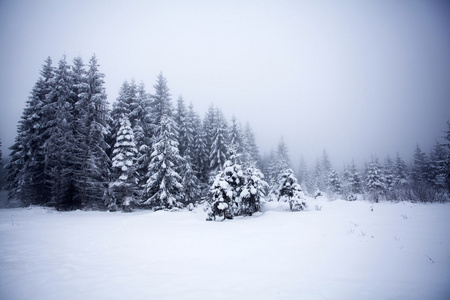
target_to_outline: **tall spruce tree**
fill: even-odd
[[[372,157],[372,158],[368,165],[367,164],[366,177],[366,185],[369,193],[372,199],[376,202],[378,202],[380,198],[380,195],[384,192],[384,188],[383,179],[380,166],[376,157]]]
[[[400,156],[398,152],[395,159],[394,172],[394,186],[398,187],[402,186],[406,186],[409,182],[408,170],[406,164]]]
[[[44,171],[49,183],[51,187],[51,204],[56,206],[57,210],[73,208],[75,193],[74,173],[76,169],[76,164],[74,152],[76,143],[75,133],[74,106],[77,98],[73,90],[73,78],[65,57],[59,61],[58,67],[55,71],[54,83],[50,92],[47,97],[48,101],[43,108],[43,115],[45,115],[46,121],[44,135],[47,137],[43,146],[46,162]]]
[[[77,170],[75,172],[77,190],[81,205],[84,208],[100,209],[104,207],[104,201],[103,196],[108,183],[110,172],[110,160],[107,154],[107,150],[109,146],[106,139],[110,132],[109,121],[110,115],[109,115],[107,99],[104,87],[104,74],[100,73],[98,69],[99,65],[94,54],[90,59],[85,78],[77,87],[78,93],[78,101],[75,105],[80,114],[76,119],[76,127],[78,135],[75,155],[79,158]]]
[[[125,211],[130,211],[130,205],[138,204],[138,182],[136,170],[137,169],[136,158],[138,153],[134,139],[134,133],[127,117],[123,116],[120,121],[120,127],[117,133],[116,143],[113,148],[112,155],[112,179],[110,184],[111,194],[111,198],[107,200],[108,209],[115,211],[120,207]]]
[[[209,155],[210,163],[210,168],[213,172],[217,172],[217,170],[221,169],[226,161],[227,157],[228,145],[229,147],[227,124],[222,112],[218,108],[215,111],[215,117],[212,126],[212,138],[211,151]]]
[[[429,173],[429,161],[428,157],[425,152],[423,152],[419,146],[420,145],[416,145],[415,151],[413,155],[413,160],[412,171],[411,176],[412,174],[412,179],[415,183],[416,184],[426,184],[428,183]]]
[[[177,138],[175,132],[175,122],[168,116],[163,116],[157,137],[153,145],[153,151],[148,169],[148,180],[145,188],[147,199],[143,204],[149,205],[154,209],[158,209],[179,207],[184,196],[183,191],[182,178],[179,173],[179,169],[183,162],[183,158],[179,155]]]
[[[47,124],[43,109],[47,102],[47,96],[50,92],[54,83],[53,79],[54,75],[54,69],[52,66],[52,61],[49,56],[45,61],[40,72],[40,77],[34,86],[18,125],[17,134],[15,141],[11,148],[10,161],[5,167],[7,171],[7,183],[6,187],[9,191],[9,198],[20,201],[22,205],[37,204],[44,204],[50,199],[50,187],[44,170],[45,166],[45,157],[43,149],[44,142],[47,137],[45,134]]]
[[[182,178],[179,171],[184,162],[183,158],[179,155],[178,134],[178,130],[172,114],[172,108],[170,95],[166,80],[161,72],[154,87],[156,92],[153,96],[152,113],[153,129],[156,134],[152,149],[153,150],[148,168],[148,179],[145,187],[146,199],[144,204],[152,206],[154,209],[171,208],[180,206],[180,202],[184,196],[183,191]]]

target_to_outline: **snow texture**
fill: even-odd
[[[255,213],[253,217],[236,217],[233,221],[205,222],[203,211],[199,206],[192,211],[168,212],[137,211],[133,214],[76,211],[60,213],[54,210],[41,207],[0,210],[0,299],[196,299],[450,299],[450,232],[450,204],[374,203],[359,201],[328,201],[325,197],[319,200],[307,199],[311,207],[321,208],[291,213],[286,202],[271,202],[263,204],[261,213]]]

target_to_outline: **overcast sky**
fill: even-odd
[[[16,126],[45,58],[51,56],[55,66],[64,53],[70,63],[75,56],[81,55],[86,63],[94,52],[97,56],[101,72],[105,73],[106,89],[110,103],[115,102],[122,81],[134,78],[145,83],[148,92],[152,92],[156,77],[161,70],[167,79],[174,101],[181,93],[187,103],[192,102],[196,110],[203,115],[211,104],[220,107],[229,120],[233,114],[243,123],[250,122],[262,154],[276,147],[282,135],[289,147],[291,159],[296,167],[301,155],[311,165],[325,148],[337,169],[353,158],[360,165],[374,153],[383,159],[388,152],[393,156],[398,152],[409,160],[417,142],[427,152],[446,128],[446,121],[450,119],[450,4],[446,1],[161,1],[38,1],[1,0],[0,6],[0,133],[3,155],[7,155],[16,135]]]

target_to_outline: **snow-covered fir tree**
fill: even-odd
[[[323,179],[324,177],[323,173],[324,173],[322,165],[319,159],[320,158],[316,158],[315,164],[312,177],[312,181],[311,185],[314,186],[315,193],[318,191],[325,191],[326,189],[326,183]]]
[[[218,213],[222,214],[226,218],[232,219],[236,215],[241,214],[241,200],[240,196],[245,182],[245,177],[241,165],[237,164],[236,159],[236,152],[231,147],[229,155],[229,159],[224,163],[222,170],[219,170],[211,187],[210,190],[212,196],[210,208],[207,213],[207,220],[215,219],[215,215]],[[218,209],[221,212],[217,212]]]
[[[447,155],[444,145],[436,141],[430,154],[430,161],[428,179],[429,183],[435,188],[439,190],[446,189],[446,177],[448,176],[446,163]]]
[[[209,155],[210,163],[210,171],[216,172],[223,166],[227,158],[228,140],[227,132],[228,132],[226,119],[224,117],[222,113],[219,109],[215,109],[215,117],[214,121],[212,125],[212,140],[211,147]]]
[[[412,180],[413,180],[415,184],[425,184],[428,182],[429,174],[429,161],[428,157],[425,152],[423,152],[419,146],[417,144],[413,155],[413,163],[411,171]]]
[[[134,139],[134,134],[127,116],[123,116],[120,121],[120,127],[117,133],[116,141],[112,153],[112,180],[110,184],[111,193],[110,194],[111,198],[106,199],[109,210],[114,211],[121,208],[124,211],[130,211],[130,205],[138,204],[139,200],[138,186],[136,158],[138,153]]]
[[[308,190],[307,185],[309,175],[306,163],[303,157],[301,157],[300,160],[297,170],[296,175],[297,173],[297,179],[303,190]]]
[[[291,164],[288,152],[288,149],[283,137],[281,137],[280,141],[279,141],[276,153],[277,167],[277,177],[281,176],[285,171],[287,169],[289,169]]]
[[[184,101],[183,97],[179,96],[177,103],[176,113],[174,118],[178,128],[178,134],[179,152],[182,157],[184,157],[186,149],[193,143],[193,128],[188,124],[187,111]]]
[[[350,174],[349,181],[350,189],[351,193],[361,193],[362,191],[361,183],[361,179],[358,171],[354,162],[353,160],[349,168],[349,176]]]
[[[54,83],[50,92],[47,97],[48,101],[43,108],[43,113],[46,117],[46,128],[44,134],[47,138],[44,143],[43,147],[46,160],[44,171],[49,183],[51,187],[51,203],[58,209],[67,209],[73,207],[74,203],[75,190],[74,173],[77,163],[74,151],[76,147],[74,113],[74,105],[76,100],[76,96],[72,90],[73,84],[70,68],[64,56],[59,62],[58,67],[55,71]]]
[[[394,186],[398,187],[402,186],[406,186],[409,182],[408,168],[407,168],[406,164],[402,158],[400,157],[399,153],[397,153],[395,161],[394,170]]]
[[[40,72],[40,76],[33,88],[22,115],[17,128],[17,133],[14,144],[10,148],[10,160],[5,166],[7,173],[7,183],[5,187],[9,192],[9,200],[17,199],[25,206],[31,204],[46,204],[50,198],[50,186],[47,181],[46,174],[44,173],[45,161],[45,157],[43,149],[43,145],[47,137],[44,134],[47,124],[43,109],[47,102],[47,94],[49,94],[53,84],[54,70],[52,66],[52,61],[49,56],[45,61]]]
[[[256,144],[255,136],[251,127],[249,123],[247,122],[245,126],[243,137],[243,142],[244,148],[243,152],[245,155],[245,165],[250,166],[252,166],[258,168],[260,167],[260,159],[259,150]]]
[[[109,115],[107,99],[104,87],[104,74],[100,73],[98,69],[99,65],[95,55],[89,61],[88,68],[83,78],[76,80],[79,82],[76,87],[78,94],[78,100],[75,106],[78,116],[76,116],[75,121],[77,131],[76,136],[77,144],[75,145],[78,168],[74,173],[76,180],[75,184],[77,189],[77,200],[79,197],[82,208],[90,207],[95,209],[103,207],[103,198],[110,172],[110,161],[107,152],[109,146],[105,138],[110,134],[109,121],[110,115]]]
[[[196,175],[202,183],[207,184],[209,176],[209,155],[207,149],[207,137],[203,126],[200,123],[199,126],[196,126],[197,129],[196,134],[194,137],[194,160],[193,164],[196,172]]]
[[[297,180],[292,169],[285,169],[281,174],[279,178],[278,197],[278,201],[288,202],[290,207],[290,211],[295,211],[302,210],[306,208],[306,204],[303,200],[303,193],[300,186],[297,182]]]
[[[198,203],[201,199],[201,188],[202,186],[193,169],[191,161],[189,156],[187,156],[184,161],[184,165],[183,169],[182,182],[184,198],[181,200],[185,205],[191,203]]]
[[[179,172],[179,168],[182,164],[183,160],[178,151],[178,143],[174,128],[175,126],[173,119],[168,116],[161,118],[161,123],[158,135],[153,145],[153,151],[148,169],[148,180],[145,189],[147,200],[142,204],[149,205],[154,209],[158,209],[179,207],[184,196],[183,191],[182,178]]]
[[[380,166],[376,157],[372,157],[371,161],[368,163],[366,173],[366,186],[369,193],[372,199],[376,202],[378,202],[380,198],[380,196],[384,191],[384,187],[382,174]]]
[[[228,138],[229,136],[229,143],[230,147],[233,147],[240,156],[239,158],[242,164],[242,160],[246,161],[246,153],[244,153],[243,136],[242,132],[235,116],[233,116],[231,120],[231,124],[229,127]]]
[[[333,193],[338,194],[342,194],[343,190],[342,184],[338,174],[334,169],[332,169],[329,175],[329,183],[328,181],[329,190]]]
[[[442,144],[444,147],[446,151],[445,165],[446,173],[446,184],[447,190],[450,194],[450,121],[447,121],[447,130]]]
[[[394,163],[390,156],[388,155],[385,160],[385,162],[383,168],[383,179],[385,193],[386,192],[391,194],[394,189],[395,180],[394,179]]]
[[[157,77],[157,82],[154,86],[156,94],[152,95],[153,101],[152,111],[153,125],[156,135],[153,143],[151,157],[147,172],[148,179],[145,188],[145,205],[149,205],[154,209],[172,208],[181,206],[180,202],[184,196],[183,191],[182,178],[180,174],[180,168],[184,162],[183,158],[179,155],[178,134],[178,130],[172,114],[172,108],[170,95],[166,80],[161,74]]]
[[[244,174],[245,179],[245,183],[240,194],[241,202],[241,213],[246,214],[252,216],[252,214],[260,210],[262,200],[268,187],[267,181],[264,181],[264,176],[259,169],[252,167],[248,167]]]

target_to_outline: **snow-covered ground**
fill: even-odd
[[[308,210],[300,212],[288,212],[286,203],[268,203],[264,205],[264,211],[253,216],[220,222],[206,222],[204,212],[199,208],[191,212],[138,211],[130,214],[102,212],[60,212],[39,207],[0,210],[0,299],[274,299],[450,299],[450,204],[381,203],[316,200],[308,198]]]

